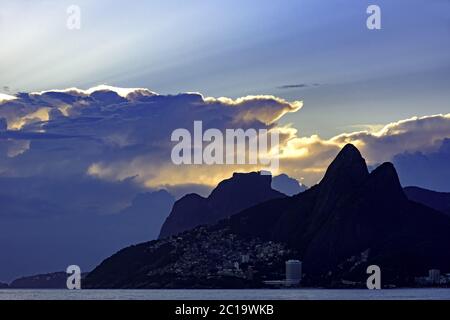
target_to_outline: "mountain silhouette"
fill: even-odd
[[[385,279],[399,282],[410,280],[412,276],[423,274],[429,269],[434,268],[450,270],[450,218],[433,209],[409,200],[404,193],[394,167],[391,163],[384,163],[369,174],[364,160],[357,149],[351,145],[346,145],[331,164],[321,182],[317,185],[294,197],[266,202],[246,210],[221,223],[231,225],[234,232],[288,243],[292,247],[299,250],[304,266],[304,271],[315,281],[334,281],[344,278],[360,280],[365,273],[364,265],[377,264],[382,268]]]
[[[224,218],[232,215],[261,202],[272,199],[284,197],[283,194],[271,188],[272,177],[269,175],[262,175],[258,172],[253,172],[249,173],[234,173],[232,178],[221,181],[206,199],[196,194],[189,194],[176,201],[169,216],[162,226],[159,238],[167,237],[191,229],[200,225],[213,224]]]
[[[127,280],[135,278],[140,287],[155,287],[156,280],[150,281],[146,275],[155,273],[167,279],[173,279],[173,264],[183,266],[186,262],[179,257],[187,251],[209,246],[208,239],[217,239],[220,234],[234,237],[234,241],[224,241],[224,252],[229,252],[237,244],[247,243],[254,238],[263,243],[284,244],[303,261],[304,284],[314,286],[340,286],[347,280],[364,285],[367,278],[366,270],[369,265],[377,265],[381,268],[383,283],[404,286],[413,285],[414,277],[426,274],[429,269],[439,269],[443,272],[450,272],[450,217],[443,213],[408,199],[401,186],[394,166],[390,163],[384,163],[369,173],[365,161],[356,147],[347,144],[330,165],[320,183],[297,195],[269,200],[248,208],[209,227],[200,227],[184,233],[170,243],[165,239],[126,248],[106,260],[88,276],[87,280],[90,287],[135,287]],[[242,179],[232,180],[218,186],[210,197],[221,199],[216,204],[227,202],[228,196],[236,194],[227,188],[233,186],[233,190],[241,190]],[[208,262],[209,249],[197,253],[203,255],[203,261],[195,254],[189,255],[189,264],[194,268]],[[189,205],[189,213],[195,212],[195,208],[204,209],[201,198],[192,196]],[[213,265],[224,262],[219,259],[213,261]],[[182,273],[185,280],[189,275],[188,271]],[[107,279],[114,279],[114,285]],[[186,282],[195,285],[195,281]]]
[[[446,213],[450,215],[450,193],[446,192],[438,192],[414,186],[404,187],[404,192],[410,200],[420,203],[439,211]]]

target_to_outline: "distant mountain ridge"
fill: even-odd
[[[450,215],[450,193],[446,192],[438,192],[414,186],[410,186],[403,189],[408,198],[413,201],[423,204],[436,210],[446,213]]]
[[[50,289],[61,289],[66,287],[67,274],[64,272],[53,272],[55,273],[42,274],[30,276],[26,276],[13,280],[9,286],[9,288],[16,289],[37,289],[41,288]]]
[[[307,188],[306,186],[302,184],[298,181],[296,179],[292,178],[285,174],[279,174],[281,175],[274,176],[272,179],[271,187],[275,190],[276,190],[288,196],[296,195],[297,194],[306,190]]]
[[[60,271],[62,272],[56,272],[44,274],[39,274],[30,276],[26,276],[18,278],[13,281],[9,284],[9,289],[67,289],[66,283],[68,275],[66,272]],[[88,273],[82,273],[82,279],[86,277]]]
[[[271,188],[272,177],[269,175],[262,175],[258,172],[253,172],[249,173],[234,173],[232,177],[221,182],[216,187],[207,198],[202,197],[196,194],[189,194],[176,201],[169,216],[162,226],[159,238],[167,237],[196,227],[200,225],[208,225],[213,224],[224,218],[230,216],[254,205],[265,201],[277,198],[285,197],[285,195]]]
[[[346,145],[330,165],[320,183],[297,195],[269,200],[248,208],[206,229],[202,227],[183,233],[177,243],[180,252],[204,245],[206,240],[196,243],[196,239],[209,239],[204,233],[213,235],[221,232],[228,235],[233,235],[238,239],[258,239],[264,243],[269,242],[283,244],[297,253],[296,258],[302,260],[306,286],[340,286],[345,280],[363,284],[367,278],[366,267],[375,264],[381,267],[383,283],[404,286],[412,285],[415,276],[426,274],[429,269],[435,268],[450,273],[450,216],[408,199],[401,186],[394,166],[390,163],[384,163],[370,173],[358,149],[352,145]],[[164,268],[178,262],[178,256],[170,254],[171,248],[159,256],[157,266],[153,263],[145,268],[145,260],[152,261],[153,250],[164,243],[159,241],[125,248],[102,263],[88,276],[87,281],[91,287],[128,286],[133,287],[127,279],[139,279],[139,287],[155,287],[155,282],[150,283],[145,275],[155,272],[170,278],[172,274]],[[107,281],[113,274],[127,274],[115,285]],[[188,262],[194,266],[201,265],[202,261],[191,255]],[[133,265],[130,260],[138,256],[144,265]],[[186,238],[191,239],[189,245],[182,243]],[[223,244],[228,248],[234,244]]]

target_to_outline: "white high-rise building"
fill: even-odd
[[[286,277],[285,284],[288,285],[297,285],[300,283],[302,276],[302,262],[298,260],[290,260],[286,261]]]

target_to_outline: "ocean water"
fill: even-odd
[[[357,289],[271,289],[249,290],[49,290],[30,290],[12,289],[0,290],[0,300],[119,300],[227,300],[344,300],[390,300],[394,299],[409,300],[425,299],[428,300],[450,300],[450,289],[442,289],[389,289],[379,290]]]

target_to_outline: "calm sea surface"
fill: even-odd
[[[25,299],[62,300],[112,300],[116,299],[137,300],[247,300],[253,299],[258,300],[345,300],[353,299],[362,300],[386,300],[393,299],[412,300],[419,299],[450,300],[450,289],[401,289],[367,290],[352,289],[348,290],[332,289],[296,289],[242,290],[77,290],[28,290],[11,289],[7,290],[0,290],[0,300],[21,300]]]

